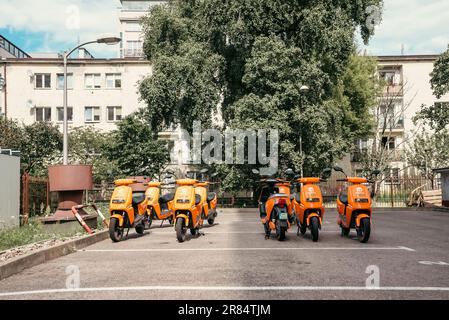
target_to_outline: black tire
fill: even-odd
[[[182,243],[183,242],[185,241],[186,235],[186,228],[184,225],[184,219],[182,218],[178,218],[176,221],[176,223],[175,228],[178,242]]]
[[[277,224],[276,231],[276,236],[279,241],[284,241],[286,238],[286,233],[287,229],[286,227],[282,227]]]
[[[197,236],[199,234],[199,230],[195,228],[194,229],[190,229],[190,232],[192,236]]]
[[[346,228],[342,226],[340,226],[341,230],[341,236],[342,236],[346,237],[349,236],[350,230],[350,228]]]
[[[264,224],[265,239],[266,239],[270,238],[271,232],[270,228],[269,227],[269,223],[265,223],[267,224]]]
[[[141,225],[138,225],[135,227],[136,233],[140,234],[138,235],[143,235],[145,231],[145,226],[143,224],[139,224]]]
[[[318,242],[319,236],[319,221],[317,217],[312,217],[311,220],[311,233],[313,242]]]
[[[115,218],[111,218],[110,220],[109,227],[109,233],[110,237],[113,242],[120,242],[123,238],[124,232],[124,228],[120,228],[118,221],[119,220]]]
[[[305,234],[307,231],[307,225],[305,223],[301,223],[298,219],[299,230],[302,235],[306,235]]]
[[[371,224],[370,219],[364,218],[366,219],[362,219],[360,227],[357,231],[357,235],[360,242],[363,243],[367,243],[370,237],[371,228]]]
[[[215,217],[211,218],[210,218],[207,220],[209,225],[214,225],[215,219]]]

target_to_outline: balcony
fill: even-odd
[[[139,58],[144,57],[144,54],[143,49],[126,49],[122,50],[122,56],[125,58]]]
[[[384,90],[384,94],[385,96],[394,97],[402,97],[404,93],[404,86],[401,84],[389,84],[391,85],[387,85]]]

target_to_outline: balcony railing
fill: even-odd
[[[144,55],[143,49],[126,49],[124,50],[123,51],[123,56],[126,57],[143,57]]]

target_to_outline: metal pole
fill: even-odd
[[[63,165],[68,165],[68,105],[67,107],[68,103],[67,82],[68,84],[67,77],[67,66],[68,54],[67,51],[64,55],[64,90],[63,96],[64,94],[63,103],[63,111],[64,115],[63,122]]]

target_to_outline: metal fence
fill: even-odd
[[[50,204],[51,197],[48,184],[48,179],[43,178],[39,178],[31,176],[27,173],[22,175],[21,184],[21,201],[20,210],[22,219],[21,224],[27,224],[30,217],[43,215],[46,211]]]

